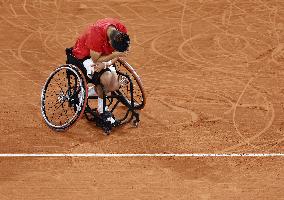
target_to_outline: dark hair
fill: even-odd
[[[123,52],[127,50],[129,46],[130,42],[130,40],[129,36],[125,33],[115,30],[114,29],[110,35],[110,38],[111,46],[116,50],[120,52]]]

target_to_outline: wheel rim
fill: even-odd
[[[42,115],[46,123],[52,128],[59,130],[64,130],[70,126],[80,117],[85,105],[86,99],[86,86],[84,80],[79,72],[74,67],[68,66],[61,66],[52,73],[47,80],[42,92],[41,100],[42,104]]]

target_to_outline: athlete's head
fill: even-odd
[[[112,47],[116,50],[120,52],[124,52],[124,51],[128,50],[130,42],[130,40],[129,36],[125,33],[121,32],[117,30],[113,30],[110,35],[110,42]]]

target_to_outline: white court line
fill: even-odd
[[[94,154],[90,153],[80,154],[67,154],[61,153],[63,154],[0,154],[0,157],[284,157],[284,153],[251,153],[233,154],[235,153],[229,154],[201,154],[197,153],[191,154]]]

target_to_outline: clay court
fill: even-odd
[[[0,124],[0,154],[57,154],[81,153],[126,154],[201,154],[284,153],[284,2],[275,0],[238,0],[199,1],[175,0],[164,1],[158,0],[137,1],[133,0],[90,1],[68,0],[1,0],[0,5],[0,41]],[[284,199],[284,157],[109,157],[0,157],[0,200],[17,199]],[[147,96],[147,103],[141,114],[141,122],[138,129],[128,125],[115,129],[110,136],[104,136],[101,129],[83,118],[65,133],[54,132],[45,125],[40,112],[40,98],[41,90],[49,74],[60,65],[65,63],[65,48],[73,45],[76,39],[86,26],[101,18],[107,17],[119,18],[126,26],[131,38],[131,52],[126,60],[136,69],[142,80]]]

